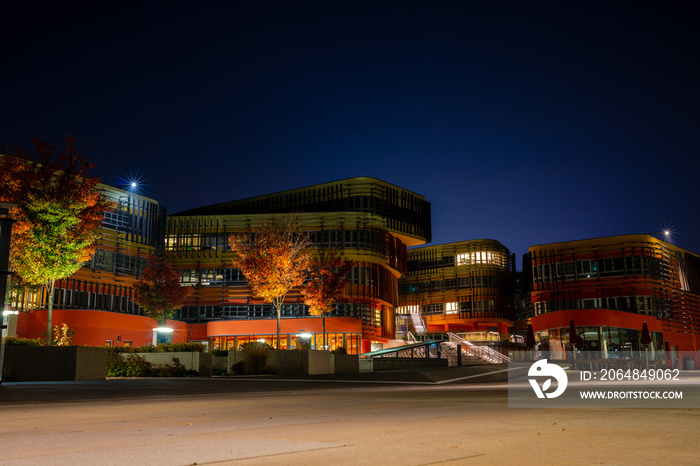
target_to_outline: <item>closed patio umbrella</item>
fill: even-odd
[[[647,349],[652,341],[652,339],[650,333],[648,329],[648,326],[646,321],[644,321],[642,326],[641,343]]]
[[[536,343],[533,328],[531,324],[528,324],[526,337],[525,339],[526,349],[529,350],[533,349]]]
[[[572,318],[570,321],[570,333],[569,337],[570,341],[570,345],[578,349],[582,349],[583,345],[583,339],[579,336],[576,334],[576,330],[574,321]]]

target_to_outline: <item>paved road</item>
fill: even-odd
[[[409,380],[379,381],[291,381],[269,378],[253,380],[204,378],[160,380],[116,380],[86,383],[6,383],[0,386],[0,464],[22,465],[149,465],[238,464],[244,465],[389,464],[409,465],[442,464],[698,464],[700,460],[696,439],[700,438],[700,410],[640,409],[508,409],[506,384],[453,384],[413,383]]]

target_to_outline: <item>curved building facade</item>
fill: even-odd
[[[134,294],[132,286],[137,280],[147,263],[148,257],[161,244],[166,211],[153,199],[110,186],[99,185],[100,190],[109,202],[99,233],[96,251],[92,259],[69,278],[57,281],[54,292],[54,326],[65,324],[75,329],[75,344],[96,345],[146,344],[152,340],[152,325],[141,308],[132,301]],[[47,294],[41,287],[38,291],[16,292],[10,296],[10,307],[18,313],[16,332],[19,336],[37,337],[46,331],[46,312]],[[146,324],[122,325],[129,320],[118,317],[115,313],[142,317],[133,321]],[[88,311],[103,311],[91,314],[92,321],[86,318]]]
[[[547,348],[554,351],[570,349],[570,326],[573,321],[577,336],[581,337],[584,350],[603,351],[607,353],[641,349],[642,325],[646,322],[652,338],[651,347],[656,350],[674,351],[694,351],[697,355],[700,332],[700,256],[649,235],[624,235],[533,246],[524,258],[523,279],[526,289],[530,291],[529,316],[533,328]]]
[[[374,178],[354,178],[199,208],[168,216],[164,245],[174,254],[184,285],[193,287],[188,301],[174,318],[187,322],[201,335],[205,334],[213,346],[224,348],[235,347],[242,342],[262,339],[277,345],[273,329],[275,313],[271,305],[250,295],[244,276],[232,265],[233,254],[228,243],[229,236],[277,216],[296,215],[303,230],[309,233],[317,247],[337,250],[344,258],[356,262],[350,273],[350,281],[335,309],[326,320],[327,333],[331,334],[330,347],[344,346],[353,354],[369,348],[371,341],[384,342],[394,338],[395,307],[398,303],[398,278],[407,271],[406,247],[421,244],[430,240],[430,205],[422,196]],[[320,346],[320,318],[310,316],[296,289],[288,294],[282,309],[283,333],[281,348],[295,348],[298,335],[311,333],[314,346]]]
[[[408,251],[407,273],[399,282],[400,305],[398,312],[403,315],[418,314],[425,319],[428,332],[472,332],[506,334],[513,321],[513,289],[514,255],[497,240],[482,239],[431,246],[413,248]]]

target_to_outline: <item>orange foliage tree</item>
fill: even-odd
[[[10,150],[0,158],[0,200],[16,203],[10,214],[16,221],[12,234],[10,261],[13,270],[25,284],[45,286],[47,294],[47,346],[52,343],[52,317],[55,282],[73,274],[86,262],[91,259],[96,249],[97,229],[101,224],[106,206],[105,198],[97,188],[99,179],[86,173],[93,166],[76,150],[74,137],[67,137],[65,151],[54,157],[54,148],[41,139],[33,139],[36,159],[22,150],[14,151]]]
[[[323,340],[323,347],[326,348],[325,316],[334,310],[335,305],[349,280],[348,273],[354,264],[351,260],[344,260],[339,254],[337,250],[321,249],[318,262],[311,267],[306,287],[301,292],[304,297],[304,302],[308,306],[310,315],[322,316]]]
[[[302,232],[296,217],[291,216],[283,219],[276,218],[268,221],[261,222],[260,226],[254,229],[249,226],[245,232],[231,235],[228,239],[232,249],[236,254],[232,264],[241,270],[246,279],[251,294],[271,303],[276,310],[277,318],[277,349],[281,348],[281,308],[288,292],[304,283],[311,261],[312,247],[308,233]]]
[[[174,259],[163,251],[149,256],[148,264],[138,281],[133,286],[135,293],[134,302],[145,309],[146,314],[160,325],[164,325],[172,316],[175,310],[181,307],[189,293],[189,289],[180,285],[180,274],[176,268]]]

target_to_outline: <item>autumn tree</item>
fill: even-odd
[[[306,287],[301,292],[304,297],[304,302],[309,308],[309,314],[322,317],[323,347],[326,348],[325,316],[334,310],[335,305],[349,280],[348,273],[352,268],[353,262],[342,258],[337,250],[331,249],[320,249],[318,262],[311,266]]]
[[[147,315],[156,321],[159,325],[163,325],[171,318],[174,311],[181,307],[189,293],[189,289],[180,285],[180,273],[175,267],[175,262],[172,256],[164,252],[149,255],[148,265],[143,271],[141,277],[133,287],[135,294],[133,301],[144,309]]]
[[[10,263],[14,271],[27,285],[44,285],[47,295],[47,345],[52,344],[54,290],[56,281],[71,276],[86,262],[91,259],[96,249],[97,229],[101,224],[106,206],[105,198],[97,188],[100,179],[87,174],[92,165],[82,155],[78,154],[73,137],[67,137],[65,151],[54,157],[54,148],[41,139],[33,139],[35,154],[31,156],[22,150],[10,150],[0,158],[0,200],[17,203],[10,213],[16,221],[12,233]]]
[[[287,294],[291,290],[303,284],[311,262],[312,248],[308,234],[301,231],[297,218],[291,216],[286,218],[264,221],[255,229],[249,226],[244,232],[231,235],[228,239],[232,249],[236,254],[233,265],[241,270],[246,278],[251,294],[271,303],[276,310],[277,320],[277,349],[281,348],[281,308]]]

